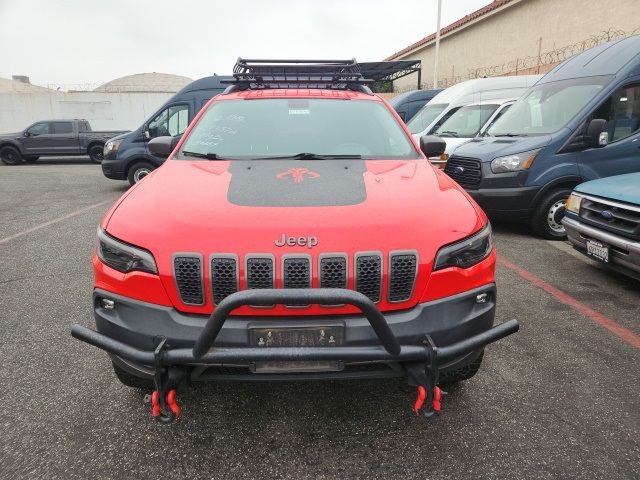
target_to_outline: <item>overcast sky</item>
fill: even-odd
[[[435,31],[437,0],[241,0],[223,2],[215,0],[144,0],[0,0],[0,77],[8,78],[16,74],[27,75],[35,85],[61,85],[65,88],[77,88],[85,84],[94,86],[121,76],[145,72],[158,72],[184,75],[195,79],[215,73],[228,74],[239,55],[248,58],[356,58],[361,61],[380,60]],[[443,0],[442,27],[487,4],[491,0]]]

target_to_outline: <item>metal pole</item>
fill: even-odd
[[[433,89],[437,88],[438,76],[439,51],[440,36],[441,14],[442,0],[438,0],[437,27],[436,35],[435,52],[434,68],[433,79]]]

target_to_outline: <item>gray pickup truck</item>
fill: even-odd
[[[17,165],[23,162],[35,162],[40,156],[69,156],[88,155],[94,163],[101,163],[103,159],[103,148],[107,140],[126,131],[92,131],[89,121],[81,119],[71,120],[47,120],[35,122],[21,132],[5,134],[0,134],[0,160],[7,165]]]

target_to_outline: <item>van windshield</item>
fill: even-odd
[[[396,159],[413,159],[420,158],[409,137],[385,105],[378,101],[330,99],[283,98],[263,99],[224,100],[213,103],[195,126],[182,146],[181,155],[184,159],[202,156],[212,159],[221,158],[254,158],[315,156]]]
[[[427,104],[411,119],[407,126],[412,134],[417,134],[422,132],[444,111],[448,104]]]
[[[499,106],[496,104],[489,104],[485,105],[472,105],[463,107],[458,110],[441,125],[433,134],[443,137],[470,138],[475,137],[482,127],[496,110]]]
[[[561,129],[590,101],[610,82],[612,76],[599,76],[570,79],[536,85],[520,99],[486,131],[489,136],[521,136],[550,134]]]

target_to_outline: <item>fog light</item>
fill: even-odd
[[[101,301],[102,307],[103,309],[108,310],[113,310],[115,307],[115,302],[112,300],[103,298]]]
[[[483,304],[487,302],[489,298],[489,297],[487,293],[483,293],[476,296],[476,300],[475,300],[477,304]]]

